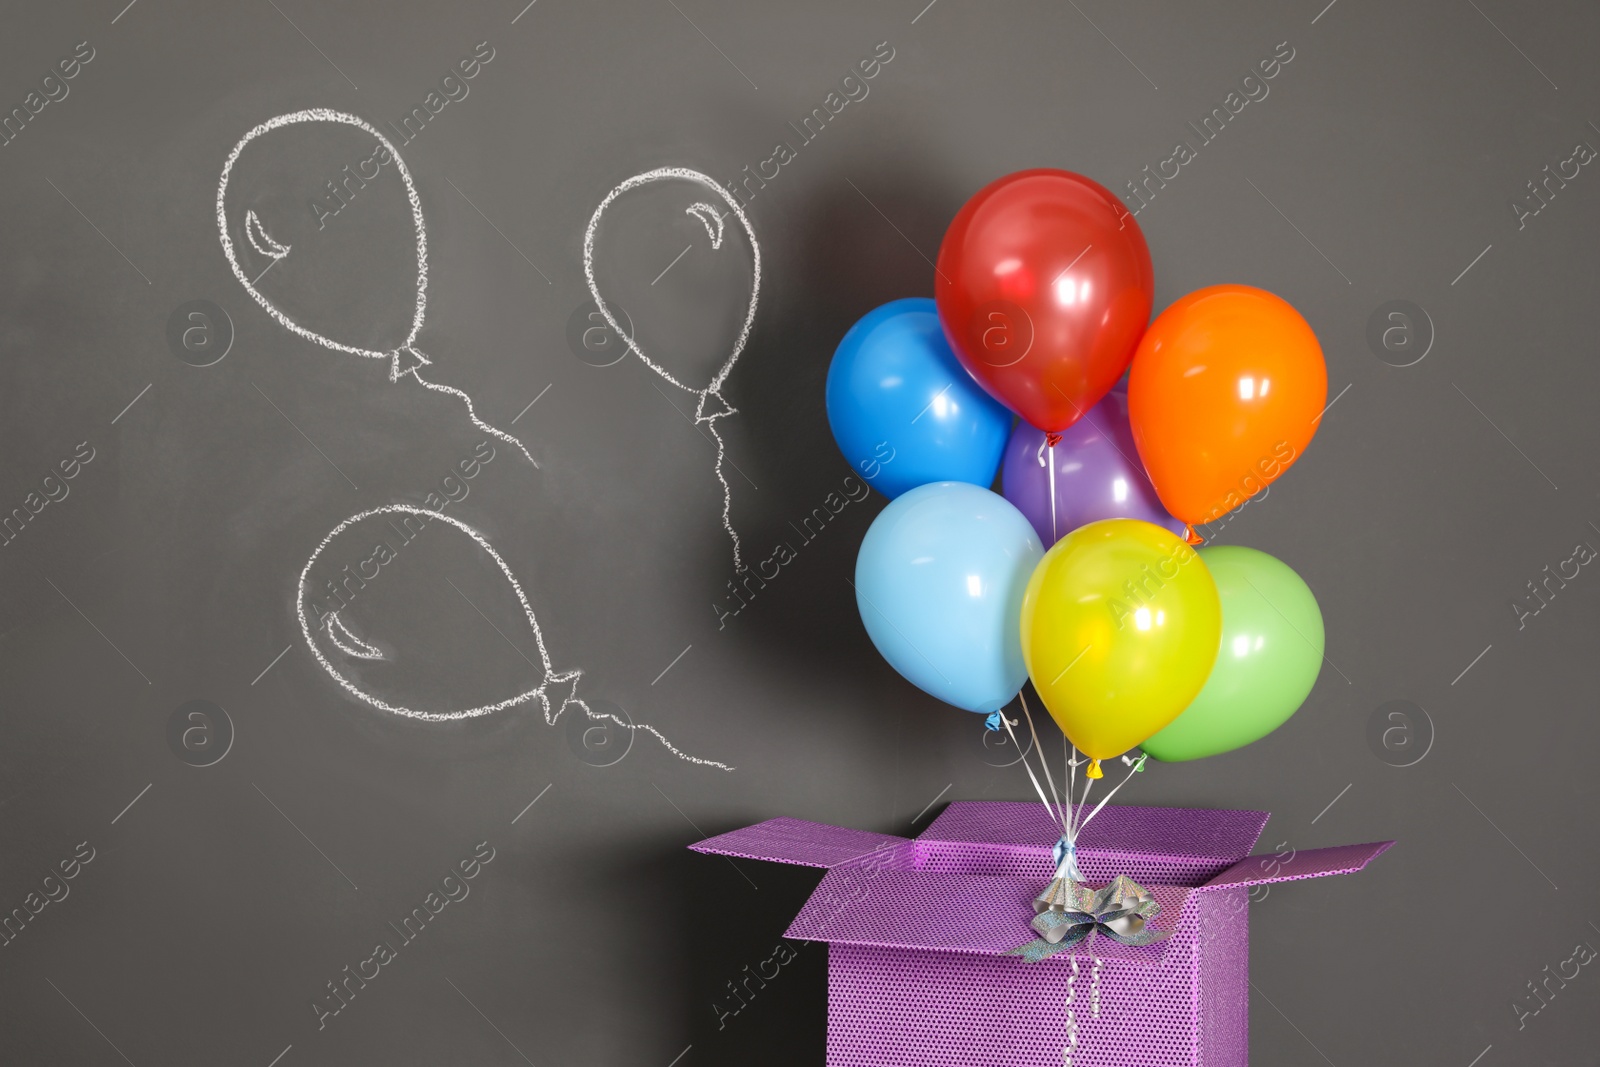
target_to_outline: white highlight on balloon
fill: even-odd
[[[504,559],[479,532],[458,519],[440,512],[396,503],[362,511],[337,524],[317,545],[300,574],[296,600],[296,611],[304,641],[319,665],[349,694],[381,711],[423,721],[439,722],[478,717],[537,700],[547,723],[553,726],[568,707],[577,707],[591,719],[649,733],[678,758],[692,763],[732,771],[728,765],[683,753],[654,727],[626,722],[615,716],[594,711],[575,693],[582,670],[555,671],[542,632],[524,589]],[[402,514],[441,520],[466,534],[494,561],[515,592],[534,637],[544,676],[535,687],[498,702],[455,710],[421,710],[391,703],[371,694],[338,670],[315,640],[307,610],[309,574],[326,548],[338,535],[363,520],[387,514]],[[333,612],[323,617],[330,639],[344,653],[360,659],[384,658],[377,648],[354,637]],[[340,633],[360,648],[353,651],[338,637]],[[550,693],[552,688],[566,686],[565,692]]]
[[[711,241],[713,250],[719,250],[724,236],[725,219],[711,204],[700,202],[685,209],[685,213],[696,217],[705,228]]]
[[[425,223],[415,182],[397,149],[378,129],[355,115],[322,108],[312,108],[274,117],[250,129],[227,156],[220,180],[216,208],[221,243],[232,271],[253,299],[284,327],[299,336],[329,349],[359,356],[390,361],[390,382],[397,382],[408,374],[428,390],[455,396],[465,403],[470,421],[477,429],[516,447],[537,469],[539,465],[519,439],[480,420],[470,397],[463,391],[424,379],[417,369],[432,362],[413,345],[425,321],[427,280],[427,256]],[[330,122],[352,126],[374,137],[390,155],[405,186],[415,230],[418,269],[416,301],[409,332],[399,348],[385,352],[344,344],[301,326],[270,301],[247,276],[237,258],[227,219],[226,196],[232,170],[245,147],[253,140],[282,126],[312,122]],[[276,260],[286,255],[290,248],[270,238],[253,210],[247,210],[243,225],[248,239],[258,252]]]
[[[253,209],[246,210],[244,229],[250,242],[257,252],[274,260],[284,258],[293,247],[280,243],[269,235]]]
[[[373,660],[379,660],[384,658],[381,650],[365,642],[349,631],[339,617],[339,613],[336,609],[324,617],[324,627],[327,631],[332,642],[345,654],[354,658]]]
[[[631,177],[610,191],[596,208],[585,231],[583,250],[584,272],[592,299],[613,331],[623,339],[642,363],[666,381],[698,398],[694,422],[706,424],[718,448],[714,471],[723,491],[722,523],[732,542],[735,570],[743,570],[740,537],[731,522],[731,489],[723,470],[726,447],[714,421],[738,411],[726,402],[720,391],[748,341],[757,307],[761,276],[761,252],[750,221],[735,198],[711,177],[687,168],[663,167]],[[753,261],[752,289],[748,308],[731,352],[706,388],[698,389],[685,384],[652,359],[624,329],[598,289],[594,267],[594,242],[600,220],[611,203],[624,192],[655,182],[676,179],[696,182],[716,193],[742,225],[749,240]],[[699,218],[711,236],[713,248],[720,248],[726,215],[708,203],[698,203],[685,210]],[[716,220],[716,233],[713,229],[707,215]]]

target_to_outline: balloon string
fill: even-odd
[[[420,351],[408,345],[403,349],[419,359],[416,363],[392,376],[396,379],[409,373],[421,385],[430,390],[458,397],[466,406],[470,420],[479,430],[516,447],[535,468],[539,470],[539,465],[519,439],[510,434],[492,427],[478,418],[471,398],[464,392],[455,388],[426,380],[421,377],[419,367],[430,362]],[[397,368],[399,361],[397,352],[395,359]]]
[[[1023,765],[1033,785],[1053,824],[1065,831],[1065,827],[1060,819],[1059,808],[1052,807],[1039,781],[1020,746],[1012,729],[1012,721],[1005,718],[1003,712],[1000,717],[1013,744],[1017,746]]]
[[[1053,450],[1056,444],[1060,439],[1060,434],[1047,434],[1047,445],[1050,451],[1048,460],[1049,482],[1052,528],[1052,546],[1060,537],[1058,526],[1057,517],[1056,488],[1056,469]]]
[[[697,757],[682,751],[673,745],[659,730],[645,723],[632,723],[624,720],[613,714],[595,711],[584,701],[573,696],[567,703],[581,708],[590,720],[608,722],[618,727],[634,732],[644,732],[650,734],[667,750],[682,760],[703,766],[713,767],[731,772],[735,769],[721,762]],[[555,719],[547,713],[547,721],[553,723]]]
[[[1020,689],[1018,697],[1033,740],[1033,747],[1038,753],[1050,791],[1055,800],[1055,805],[1058,817],[1057,821],[1061,823],[1065,829],[1067,825],[1060,798],[1049,770],[1048,762],[1038,741],[1037,736],[1024,694]],[[1075,835],[1068,834],[1068,843],[1075,842]]]
[[[1094,780],[1086,775],[1085,786],[1078,805],[1077,814],[1078,818],[1073,828],[1074,842],[1088,820],[1083,815],[1088,803],[1088,799]]]
[[[1076,769],[1078,765],[1078,751],[1063,732],[1064,743],[1070,745],[1072,756],[1068,757],[1068,772],[1070,776],[1069,787],[1067,791],[1068,807],[1068,818],[1072,826],[1072,840],[1075,845],[1077,831],[1076,820],[1080,812],[1072,806],[1072,799],[1076,786]]]
[[[1131,778],[1133,774],[1141,770],[1148,755],[1141,754],[1139,758],[1133,762],[1129,770],[1122,780],[1114,786],[1111,790],[1083,820],[1078,828],[1079,832]]]
[[[1064,772],[1064,779],[1068,786],[1066,791],[1067,803],[1067,820],[1070,824],[1074,818],[1074,810],[1072,804],[1072,799],[1076,784],[1076,768],[1077,764],[1070,752],[1075,754],[1076,750],[1063,730],[1063,755],[1066,765]]]
[[[731,489],[723,470],[723,465],[726,451],[725,444],[716,426],[716,420],[720,414],[698,420],[703,421],[708,427],[717,447],[717,453],[714,470],[723,492],[722,523],[732,542],[735,572],[745,570],[741,556],[741,542],[738,534],[731,522]]]

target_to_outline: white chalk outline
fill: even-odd
[[[477,530],[441,512],[405,505],[386,505],[362,511],[342,521],[319,542],[300,574],[295,607],[303,637],[318,664],[349,694],[382,711],[424,721],[441,722],[481,716],[539,699],[547,724],[553,725],[570,704],[581,708],[590,719],[650,733],[671,753],[688,762],[732,771],[728,765],[683,753],[655,728],[594,711],[575,694],[582,670],[554,671],[537,619],[521,586],[502,557]],[[536,469],[540,466],[520,440],[479,420],[470,396],[460,390],[424,379],[418,369],[432,362],[414,345],[425,321],[427,278],[426,230],[419,195],[409,170],[395,146],[378,129],[354,115],[323,108],[312,108],[277,116],[251,128],[228,155],[220,176],[216,213],[221,243],[233,274],[250,295],[278,323],[296,335],[332,350],[389,361],[391,383],[409,374],[424,388],[458,397],[466,406],[470,421],[482,431],[516,447]],[[438,518],[464,532],[489,554],[513,587],[535,638],[545,675],[537,687],[505,700],[458,711],[424,711],[393,705],[365,691],[338,671],[315,641],[306,615],[307,581],[310,571],[328,544],[344,530],[368,517],[396,513]],[[248,143],[276,128],[303,122],[334,122],[359,128],[376,139],[392,158],[405,186],[417,240],[417,299],[410,329],[402,344],[388,353],[340,343],[301,326],[264,296],[245,273],[237,257],[228,224],[226,193],[233,168]],[[334,611],[325,620],[329,639],[343,653],[357,659],[384,659],[382,651],[351,633]],[[258,252],[276,261],[290,250],[267,233],[252,209],[247,209],[244,221],[247,239]],[[755,305],[754,291],[750,309],[734,353],[735,359],[749,331]],[[699,174],[732,205],[755,241],[747,219],[723,189]],[[701,409],[706,394],[715,392],[733,363],[729,359],[710,389],[701,392]],[[571,684],[554,710],[548,687]],[[608,309],[597,300],[610,325],[623,337]],[[270,248],[263,248],[251,226],[252,219]],[[721,481],[722,442],[718,435],[718,476]],[[727,525],[728,487],[724,479],[724,521]],[[733,410],[697,417],[708,421]],[[759,254],[756,250],[756,279],[759,284]],[[351,644],[340,639],[341,631]]]
[[[244,224],[246,235],[253,247],[262,255],[275,260],[283,258],[292,250],[292,246],[280,243],[269,234],[253,209],[247,209]]]
[[[320,540],[301,572],[297,590],[296,611],[303,638],[319,665],[349,694],[378,709],[409,718],[432,722],[454,721],[486,715],[538,699],[548,725],[554,725],[568,706],[577,706],[592,720],[609,722],[630,730],[641,730],[654,736],[666,749],[685,761],[730,771],[734,769],[722,763],[689,755],[676,748],[658,730],[645,724],[629,723],[615,716],[594,711],[575,694],[582,670],[554,671],[538,621],[523,588],[504,559],[478,531],[458,519],[438,511],[402,504],[391,504],[364,510],[344,519]],[[455,711],[423,711],[391,704],[363,690],[335,668],[315,641],[306,609],[309,573],[328,545],[342,532],[365,519],[388,514],[403,514],[441,520],[463,532],[492,558],[513,588],[534,636],[545,677],[532,689],[498,702]],[[549,687],[571,683],[553,711]],[[377,657],[348,652],[340,642],[333,640],[342,650],[364,660]],[[366,649],[378,650],[350,635]],[[331,624],[328,633],[334,639]]]
[[[761,253],[751,222],[736,199],[712,178],[700,172],[682,167],[663,167],[635,175],[611,190],[596,208],[585,231],[583,250],[584,275],[592,298],[609,325],[647,367],[669,383],[699,398],[693,422],[706,424],[718,448],[714,471],[723,491],[722,523],[732,542],[735,570],[743,570],[740,536],[731,524],[731,488],[723,472],[726,447],[714,420],[737,412],[720,391],[748,341],[756,312],[761,280]],[[625,332],[600,293],[594,270],[594,239],[603,213],[617,197],[632,189],[658,181],[680,179],[698,183],[714,191],[725,202],[743,226],[749,240],[753,259],[752,288],[748,308],[732,351],[705,389],[697,389],[685,384],[646,355],[634,339]],[[698,203],[685,210],[700,219],[712,240],[714,249],[720,247],[724,217],[709,204]],[[709,223],[696,209],[708,211],[717,221],[717,233],[713,234]],[[713,410],[707,412],[707,400],[714,398]]]
[[[351,632],[339,618],[339,613],[336,609],[324,616],[324,626],[333,644],[345,654],[354,658],[373,660],[380,660],[385,658],[380,649],[364,641]],[[341,639],[341,634],[351,643]]]
[[[713,250],[720,249],[724,236],[725,226],[725,216],[717,212],[714,206],[703,202],[698,202],[685,209],[685,213],[696,217],[705,228],[712,243]]]
[[[233,273],[256,302],[284,327],[297,335],[329,349],[369,358],[390,360],[390,382],[396,382],[408,374],[427,389],[457,397],[465,403],[471,423],[480,430],[516,447],[536,469],[539,465],[519,439],[484,422],[477,415],[471,398],[460,390],[424,379],[417,369],[432,362],[413,345],[424,324],[428,268],[425,225],[420,198],[410,172],[394,145],[375,127],[355,115],[324,108],[311,108],[277,116],[251,128],[231,151],[222,170],[217,200],[217,219],[221,243]],[[243,150],[253,140],[279,127],[306,122],[332,122],[353,126],[373,136],[388,151],[405,186],[417,240],[417,298],[409,334],[398,348],[385,352],[348,345],[327,338],[298,324],[263,295],[244,271],[236,256],[226,214],[226,195],[231,172]],[[249,222],[254,219],[258,228],[262,225],[252,209],[247,209],[244,223],[248,240],[263,254],[278,260],[289,250],[261,230],[262,236],[284,252],[276,255],[257,244]]]

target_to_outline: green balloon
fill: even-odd
[[[1179,762],[1225,753],[1261,739],[1288,720],[1307,698],[1319,674],[1326,639],[1320,610],[1310,589],[1290,567],[1264,552],[1241,546],[1202,547],[1198,553],[1213,577],[1222,601],[1223,635],[1213,669],[1201,691],[1180,716],[1142,745],[1143,750],[1160,761]]]

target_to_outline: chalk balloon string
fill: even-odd
[[[537,470],[540,466],[519,439],[484,422],[479,418],[469,395],[458,389],[424,379],[419,372],[419,367],[432,363],[426,355],[411,345],[406,345],[394,353],[390,373],[390,381],[397,381],[401,377],[409,375],[425,388],[437,392],[457,397],[465,404],[469,419],[479,430],[516,447]]]

